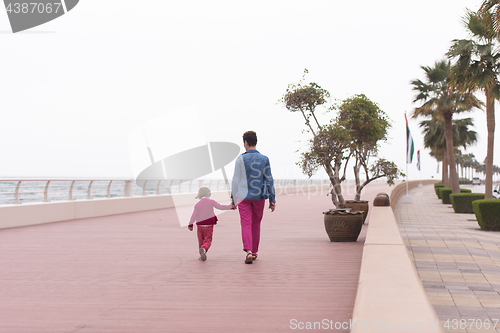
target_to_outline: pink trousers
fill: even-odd
[[[201,227],[202,226],[197,225],[197,233],[199,244],[199,248],[204,248],[206,253],[210,247],[212,243],[212,238],[214,226],[213,225]]]
[[[243,251],[251,250],[253,254],[258,252],[260,237],[261,222],[263,215],[265,200],[253,200],[239,199],[238,197],[238,209],[240,216],[242,236],[243,246]]]

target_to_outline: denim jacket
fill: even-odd
[[[235,164],[235,169],[232,182],[232,187],[231,198],[236,204],[236,198],[251,200],[260,200],[270,198],[271,202],[276,202],[275,197],[275,190],[269,160],[266,156],[261,154],[256,150],[247,150],[246,152],[237,157]]]

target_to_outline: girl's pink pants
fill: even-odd
[[[207,253],[212,243],[212,238],[214,226],[213,225],[201,227],[202,226],[197,225],[197,233],[199,244],[199,248],[204,248]]]

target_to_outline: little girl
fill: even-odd
[[[210,247],[212,242],[213,227],[217,222],[218,220],[214,212],[214,208],[221,210],[237,209],[234,205],[222,205],[211,199],[209,199],[211,195],[210,189],[206,187],[203,187],[199,189],[198,195],[194,198],[201,199],[195,206],[188,227],[191,232],[193,229],[193,223],[196,222],[197,226],[197,233],[199,244],[200,259],[204,262],[207,258],[206,253]]]

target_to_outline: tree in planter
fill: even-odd
[[[379,178],[386,177],[389,184],[394,184],[394,180],[403,175],[394,163],[383,159],[378,159],[370,169],[369,161],[370,157],[376,157],[378,152],[378,142],[387,140],[387,132],[391,125],[387,116],[377,105],[361,93],[350,98],[345,99],[338,106],[334,107],[338,112],[338,122],[349,131],[351,141],[349,145],[350,150],[349,154],[353,156],[355,162],[353,168],[356,186],[356,193],[354,201],[359,201],[361,196],[361,192],[366,185]],[[365,180],[361,184],[361,179],[360,175],[363,170]]]
[[[316,136],[316,131],[320,130],[321,126],[318,121],[315,114],[316,107],[327,103],[330,96],[329,92],[313,82],[303,86],[302,83],[309,70],[305,69],[302,78],[298,84],[289,84],[287,90],[280,100],[289,111],[294,112],[301,112],[305,120],[305,123],[314,136]],[[310,117],[314,119],[315,126],[311,124]],[[318,127],[315,132],[314,127]]]
[[[332,188],[330,192],[333,204],[338,208],[346,208],[345,201],[342,194],[341,184],[345,179],[345,168],[343,177],[340,175],[342,164],[349,162],[345,155],[348,149],[348,145],[345,141],[349,134],[343,128],[337,124],[320,125],[315,113],[318,106],[326,104],[330,95],[328,91],[322,88],[315,82],[304,85],[303,82],[308,71],[305,69],[302,79],[296,84],[289,84],[287,89],[282,97],[279,101],[291,112],[301,112],[309,131],[313,134],[313,138],[309,141],[310,147],[308,152],[302,153],[301,160],[298,164],[302,169],[304,174],[310,177],[316,172],[318,168],[323,167],[328,175]]]
[[[309,150],[301,155],[300,165],[304,173],[310,177],[321,167],[326,171],[332,186],[331,194],[332,202],[337,208],[346,208],[345,200],[342,194],[341,183],[346,179],[346,171],[349,160],[355,158],[355,173],[357,189],[356,200],[359,200],[361,191],[369,182],[382,177],[388,177],[388,182],[393,182],[401,173],[393,163],[382,159],[378,160],[373,166],[369,166],[368,159],[376,154],[378,137],[385,138],[387,129],[383,127],[384,123],[375,125],[373,129],[364,128],[352,118],[356,116],[355,111],[347,109],[350,103],[358,103],[360,108],[365,104],[374,104],[363,95],[357,95],[342,102],[339,107],[339,116],[326,125],[320,125],[315,114],[316,107],[327,103],[329,92],[315,83],[303,84],[304,76],[298,84],[290,84],[280,101],[290,112],[301,112],[313,137],[309,142]],[[366,112],[366,119],[374,119],[381,114],[374,116],[372,111],[360,110],[360,114]],[[365,182],[361,184],[359,174],[362,168],[365,172],[366,178]],[[383,118],[388,126],[388,121],[383,113]],[[366,130],[370,134],[364,134]],[[308,72],[304,70],[304,75]]]
[[[315,135],[309,142],[309,151],[302,153],[300,162],[298,164],[301,166],[303,173],[311,177],[320,167],[324,168],[328,175],[333,189],[330,191],[332,203],[339,209],[346,208],[346,203],[342,193],[341,184],[345,179],[346,169],[344,166],[342,175],[342,165],[348,163],[349,157],[345,155],[349,150],[350,143],[348,142],[349,132],[337,123],[332,123],[320,127]]]

